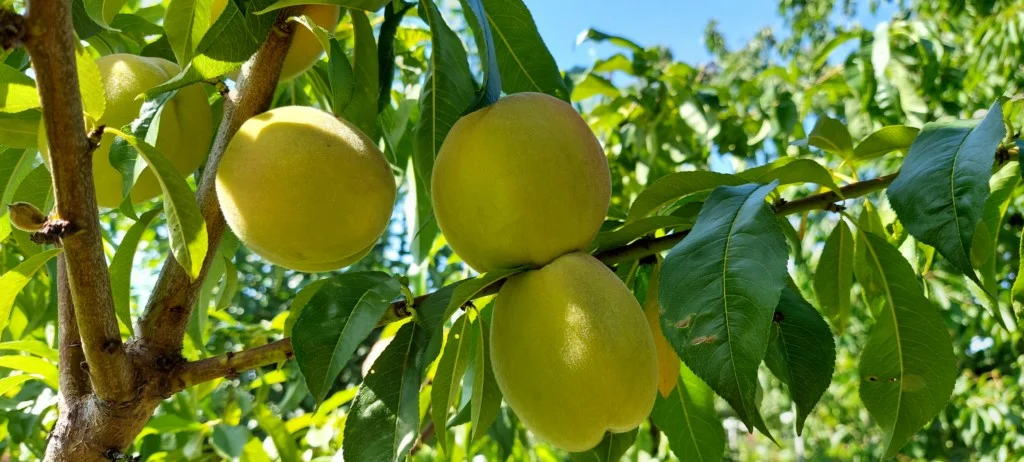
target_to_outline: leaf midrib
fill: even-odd
[[[504,44],[509,54],[523,72],[523,74],[529,81],[532,86],[539,92],[543,92],[543,89],[541,88],[527,71],[525,66],[514,51],[499,27],[496,24],[489,13],[488,14],[485,8],[484,14],[487,20],[487,22],[491,24],[491,28],[499,37]]]
[[[895,341],[897,349],[899,366],[899,383],[902,384],[904,377],[904,369],[902,343],[899,327],[898,319],[896,315],[896,306],[889,285],[887,276],[886,276],[881,263],[870,240],[865,231],[860,230],[866,241],[866,247],[871,255],[878,269],[879,275],[882,280],[887,302],[889,306],[895,333]],[[893,428],[888,437],[890,443],[899,419],[903,393],[901,389],[897,394],[896,415],[896,419],[894,419]]]

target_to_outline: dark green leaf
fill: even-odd
[[[798,436],[802,432],[805,420],[830,384],[835,366],[835,345],[830,328],[815,308],[809,304],[794,287],[787,285],[782,292],[773,323],[774,341],[770,344],[765,358],[765,362],[774,375],[786,385],[797,410],[796,429]]]
[[[823,186],[841,195],[839,188],[836,184],[829,170],[818,163],[810,159],[796,159],[781,166],[767,171],[756,178],[752,180],[757,183],[766,184],[772,181],[778,181],[780,185],[784,185],[809,182]]]
[[[871,134],[857,145],[853,152],[853,159],[860,161],[873,159],[897,150],[903,151],[909,149],[920,131],[918,128],[902,125],[896,125],[894,126],[887,126],[880,129]]]
[[[806,141],[808,145],[816,147],[825,151],[837,154],[844,158],[848,158],[852,156],[853,152],[853,144],[852,139],[845,125],[839,121],[826,116],[821,116],[817,121],[809,136]]]
[[[454,291],[452,295],[448,306],[444,313],[443,319],[447,320],[461,307],[471,300],[482,290],[490,285],[527,269],[526,267],[521,267],[517,268],[493,271],[482,274],[475,278],[463,281]]]
[[[397,281],[387,274],[378,272],[357,272],[342,274],[331,278],[322,284],[303,309],[293,329],[292,336],[296,359],[307,386],[316,401],[321,403],[330,390],[338,374],[351,358],[356,349],[371,332],[390,304],[402,291]]]
[[[357,127],[372,139],[376,139],[377,102],[379,90],[379,68],[377,60],[377,49],[372,27],[364,11],[350,10],[349,14],[353,24],[354,35],[353,80],[354,90],[351,98],[343,112],[343,117]]]
[[[919,429],[930,421],[946,406],[953,389],[957,374],[956,359],[953,352],[952,341],[938,310],[924,296],[913,269],[896,248],[877,235],[862,232],[870,263],[881,279],[884,307],[872,329],[860,359],[860,397],[866,408],[885,433],[885,448],[883,458],[893,457],[913,436]]]
[[[474,376],[471,400],[471,408],[472,440],[475,441],[485,434],[497,417],[501,407],[502,394],[496,382],[490,358],[490,331],[486,320],[479,317],[473,327],[477,330],[478,340],[476,346],[476,355],[474,367]]]
[[[331,279],[321,279],[311,282],[300,290],[292,299],[289,309],[289,316],[285,319],[284,336],[291,337],[294,326],[305,307],[323,284]]]
[[[1000,105],[996,102],[983,120],[926,124],[907,154],[899,175],[886,191],[893,209],[911,235],[931,246],[974,281],[980,282],[970,262],[970,250],[975,230],[982,217],[983,207],[989,195],[989,178],[991,177],[995,151],[1005,134]]]
[[[218,454],[225,458],[232,459],[236,459],[240,457],[246,444],[252,436],[248,429],[244,426],[233,426],[222,424],[214,426],[212,434],[211,442],[214,449]]]
[[[344,431],[343,450],[346,460],[381,462],[402,460],[411,448],[418,435],[419,423],[419,390],[422,371],[425,367],[424,354],[426,343],[426,331],[415,322],[409,322],[401,327],[392,341],[376,361],[360,387],[348,415]]]
[[[522,0],[483,0],[487,20],[493,32],[497,61],[501,74],[501,88],[508,94],[523,92],[540,92],[568,101],[569,93],[556,63],[541,37],[528,9]]]
[[[109,269],[111,286],[116,314],[118,318],[127,328],[130,334],[134,337],[134,329],[130,313],[130,291],[133,262],[141,237],[155,216],[159,213],[161,209],[153,209],[141,215],[137,221],[126,232],[112,258]]]
[[[317,3],[339,5],[343,7],[356,9],[371,12],[378,10],[392,0],[318,0]],[[309,0],[278,0],[273,4],[258,11],[256,14],[262,14],[289,6],[298,5],[304,5],[309,3]]]
[[[651,417],[655,425],[667,436],[670,448],[679,460],[712,461],[721,461],[725,450],[725,434],[720,417],[714,406],[714,395],[711,389],[686,366],[681,364],[679,381],[669,397],[665,398],[658,394]]]
[[[445,138],[455,123],[474,102],[474,85],[461,39],[445,23],[433,0],[424,0],[419,3],[420,15],[430,26],[432,38],[429,68],[420,99],[420,117],[415,130],[415,141],[413,153],[413,166],[415,171],[416,229],[413,245],[414,254],[418,262],[426,258],[439,231],[434,219],[430,195],[430,186],[434,160]]]
[[[452,404],[458,396],[461,383],[472,356],[476,354],[477,343],[481,341],[478,329],[468,319],[468,314],[464,314],[456,320],[448,334],[446,343],[435,372],[431,392],[431,411],[438,442],[445,453],[449,451],[447,434],[444,430],[449,410]]]
[[[177,94],[174,90],[160,95],[143,103],[139,113],[139,117],[132,121],[127,131],[138,139],[146,140],[150,145],[155,145],[159,132],[162,111],[166,104]],[[123,138],[115,138],[108,155],[110,164],[122,175],[122,197],[126,198],[140,175],[145,171],[145,163],[137,163],[137,151]]]
[[[829,317],[838,332],[844,332],[850,316],[851,294],[853,280],[854,254],[854,246],[853,235],[844,220],[840,219],[826,241],[814,273],[813,283],[817,299],[823,312]]]
[[[495,42],[488,19],[488,15],[485,11],[481,0],[460,0],[463,7],[463,11],[466,16],[474,35],[478,50],[484,75],[484,81],[475,107],[480,108],[493,104],[500,98],[502,90],[502,78],[498,68],[498,62],[495,50]]]
[[[335,116],[341,116],[352,100],[355,87],[355,79],[352,67],[341,43],[336,39],[331,39],[330,43],[328,73],[332,94],[331,106]]]
[[[775,215],[765,199],[777,184],[766,185],[721,186],[712,191],[688,236],[668,253],[662,269],[658,299],[665,311],[660,321],[665,335],[687,366],[730,404],[749,429],[756,427],[770,436],[761,418],[755,399],[757,391],[757,370],[767,349],[773,314],[786,280],[788,256],[786,242]]]
[[[640,219],[615,230],[599,233],[592,245],[598,251],[620,247],[660,229],[673,228],[677,229],[691,227],[695,220],[696,216],[684,217],[669,215],[667,216],[652,216]]]

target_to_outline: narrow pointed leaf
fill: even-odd
[[[212,2],[208,0],[171,0],[167,6],[167,11],[164,17],[164,26],[165,34],[178,63],[186,64],[191,61],[194,51],[211,25],[212,13]]]
[[[493,34],[496,56],[501,75],[501,87],[504,92],[509,94],[521,92],[540,92],[568,101],[569,93],[555,60],[544,43],[528,9],[522,0],[483,0],[485,15]]]
[[[524,267],[491,271],[472,279],[466,280],[455,289],[450,299],[449,304],[444,313],[443,319],[448,320],[461,307],[472,300],[480,292],[492,284],[505,279],[527,269]]]
[[[352,63],[354,92],[343,113],[344,118],[353,124],[372,139],[376,139],[377,101],[379,90],[379,68],[377,60],[377,48],[372,27],[364,11],[350,10],[349,14],[353,25],[354,35],[354,54]]]
[[[1000,104],[995,103],[982,121],[962,121],[926,124],[910,148],[899,175],[887,190],[888,199],[897,215],[911,235],[931,246],[974,281],[980,282],[970,262],[971,247],[975,230],[982,216],[983,207],[990,193],[989,184],[996,150],[1005,133]]]
[[[1020,177],[1015,168],[1005,168],[992,177],[990,183],[991,193],[984,206],[981,219],[975,232],[972,250],[971,259],[978,271],[982,282],[982,286],[988,294],[996,295],[999,290],[999,281],[996,266],[997,258],[996,251],[998,243],[999,232],[1002,227],[1004,218],[1015,191],[1020,182]]]
[[[416,231],[413,246],[416,259],[421,260],[426,257],[439,231],[434,220],[430,189],[434,160],[445,138],[455,123],[474,102],[474,84],[468,64],[468,59],[460,38],[449,28],[432,0],[424,0],[419,3],[420,16],[428,23],[431,31],[431,47],[428,66],[428,73],[420,98],[420,117],[415,129],[414,146],[412,159],[415,173],[416,199]]]
[[[113,256],[109,269],[112,293],[117,317],[128,329],[130,334],[134,336],[134,329],[130,313],[130,298],[131,277],[134,257],[143,234],[155,216],[159,213],[161,209],[153,209],[141,215],[125,234]]]
[[[423,355],[426,337],[424,329],[415,322],[409,322],[401,327],[393,340],[375,362],[356,395],[346,421],[342,450],[346,460],[373,462],[383,462],[403,460],[419,435],[419,390],[423,366]]]
[[[27,258],[11,270],[0,276],[0,333],[7,326],[16,297],[30,280],[36,272],[52,258],[61,252],[62,248],[53,248]]]
[[[853,154],[853,159],[860,161],[864,161],[880,157],[890,152],[899,150],[902,151],[909,149],[920,131],[920,129],[904,125],[885,126],[876,131],[863,140],[854,149]]]
[[[835,182],[830,172],[820,164],[810,159],[797,159],[786,164],[768,171],[756,178],[753,182],[764,184],[774,181],[778,181],[779,185],[783,185],[803,183],[814,183],[827,188],[839,194],[839,187]]]
[[[826,241],[817,266],[814,273],[813,283],[818,302],[823,312],[828,316],[832,323],[839,332],[843,332],[850,317],[851,293],[853,280],[854,252],[854,244],[853,235],[845,221],[840,219]]]
[[[830,384],[835,366],[835,345],[831,331],[827,324],[815,308],[809,304],[795,288],[787,285],[782,292],[773,323],[774,340],[769,346],[765,361],[772,373],[785,384],[797,409],[796,424],[797,435],[801,434],[807,417]]]
[[[466,16],[475,38],[484,75],[484,81],[477,102],[475,106],[480,108],[485,107],[497,101],[500,97],[502,89],[502,79],[499,71],[495,48],[495,42],[487,15],[481,0],[460,0],[463,7],[463,11]]]
[[[640,193],[631,205],[626,222],[631,223],[655,213],[669,204],[688,195],[711,190],[719,186],[738,186],[748,181],[733,175],[704,171],[686,171],[673,173],[660,178],[651,184]]]
[[[447,340],[435,372],[431,392],[431,412],[440,445],[447,455],[449,450],[446,432],[441,431],[448,419],[449,410],[458,395],[462,379],[465,375],[471,357],[476,354],[476,344],[480,341],[479,330],[467,319],[469,315],[465,314],[457,319],[448,333]]]
[[[321,4],[330,4],[337,5],[348,8],[352,8],[365,11],[372,12],[376,11],[384,7],[390,0],[317,0]],[[258,11],[256,14],[262,15],[269,12],[289,6],[309,4],[309,0],[277,0],[276,2]]]
[[[716,188],[707,199],[690,234],[669,253],[664,262],[659,287],[659,300],[665,311],[661,319],[662,330],[688,367],[729,403],[749,429],[756,425],[765,435],[770,434],[761,420],[755,398],[757,391],[757,371],[767,349],[773,314],[786,280],[788,255],[786,242],[775,215],[764,199],[775,187],[775,183],[763,186],[754,184]]]
[[[393,299],[401,293],[401,287],[394,278],[382,272],[356,272],[342,274],[327,280],[316,292],[303,309],[293,328],[292,339],[296,360],[311,394],[318,403],[324,400],[341,370],[348,362],[357,348],[373,330]]]
[[[171,162],[151,145],[133,136],[111,129],[118,136],[124,139],[142,156],[157,179],[162,191],[164,202],[164,211],[166,216],[172,254],[192,280],[198,279],[208,248],[208,239],[206,225],[195,198],[187,183]]]
[[[882,282],[883,308],[868,338],[860,359],[859,372],[861,381],[859,393],[864,406],[885,433],[884,458],[892,457],[925,425],[933,419],[946,405],[952,392],[957,373],[951,339],[938,310],[923,294],[913,269],[898,251],[882,237],[869,233],[861,233],[865,238],[869,261]]]
[[[816,147],[825,151],[837,154],[844,158],[850,158],[853,154],[853,144],[851,136],[846,126],[841,122],[826,116],[820,116],[806,141],[808,145]]]
[[[485,434],[500,412],[502,394],[496,383],[490,358],[490,332],[486,319],[478,318],[473,327],[477,329],[478,334],[474,372],[473,388],[471,398],[471,410],[472,440],[475,441]]]
[[[680,376],[672,393],[667,397],[658,396],[651,415],[653,422],[668,437],[669,447],[679,460],[693,460],[702,462],[722,460],[725,449],[725,434],[719,414],[715,408],[713,391],[691,371],[685,365],[680,368]]]

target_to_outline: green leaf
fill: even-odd
[[[882,283],[876,274],[870,261],[863,233],[858,233],[855,238],[854,265],[854,273],[857,281],[863,289],[862,293],[872,296],[881,292]],[[885,237],[886,233],[877,210],[872,206],[870,202],[866,201],[863,209],[857,220],[856,226],[862,231],[874,234]]]
[[[493,32],[496,56],[501,75],[501,88],[508,94],[520,92],[540,92],[568,101],[569,92],[556,63],[538,31],[531,14],[522,0],[483,0],[487,20]]]
[[[328,75],[332,93],[331,106],[335,116],[341,116],[352,100],[355,87],[355,81],[354,72],[342,45],[337,39],[330,39]]]
[[[478,317],[475,327],[478,333],[471,404],[472,441],[476,441],[487,432],[488,428],[494,423],[500,411],[502,399],[502,394],[496,382],[490,358],[490,331],[486,320]]]
[[[320,279],[311,282],[301,289],[292,299],[289,309],[289,314],[285,321],[284,334],[287,337],[292,337],[292,333],[294,326],[305,307],[322,285],[331,279]]]
[[[982,121],[962,121],[926,124],[907,154],[899,175],[886,192],[894,211],[912,236],[931,246],[974,281],[981,284],[970,262],[970,250],[975,230],[982,217],[983,207],[989,195],[989,178],[991,177],[995,151],[1005,134],[1000,105],[996,102]]]
[[[483,84],[475,108],[481,108],[492,104],[500,98],[502,90],[502,77],[499,70],[499,64],[496,56],[495,43],[489,21],[486,19],[488,15],[480,0],[459,0],[463,7],[463,11],[474,35],[484,76]]]
[[[231,257],[224,254],[223,259],[225,266],[225,281],[219,290],[217,301],[215,305],[215,311],[225,310],[230,305],[232,300],[239,290],[238,283],[238,270]]]
[[[38,378],[29,374],[23,374],[21,375],[14,375],[0,378],[0,395],[5,394],[23,383]]]
[[[805,300],[797,289],[788,285],[783,288],[773,323],[773,333],[774,341],[770,344],[765,358],[765,362],[774,375],[785,384],[796,407],[797,413],[795,425],[798,436],[802,433],[804,422],[830,384],[835,367],[835,345],[831,330],[816,309]]]
[[[738,176],[707,171],[687,171],[672,173],[664,176],[655,181],[642,191],[633,202],[628,213],[626,222],[631,223],[657,212],[667,205],[677,200],[692,194],[709,191],[719,186],[737,186],[748,182]]]
[[[796,159],[777,168],[769,170],[753,180],[755,183],[766,184],[772,181],[778,181],[780,185],[784,185],[809,182],[823,186],[841,195],[839,187],[835,182],[829,170],[820,164],[810,159]]]
[[[667,437],[670,448],[677,458],[704,462],[722,460],[725,449],[725,434],[720,417],[714,406],[714,395],[711,389],[686,366],[681,364],[679,381],[668,398],[664,398],[658,393],[651,417],[654,423]]]
[[[419,390],[422,372],[426,365],[423,359],[426,336],[425,330],[415,322],[409,322],[401,327],[390,344],[375,362],[356,395],[346,421],[342,450],[347,460],[378,462],[403,460],[417,438],[419,430]]]
[[[189,63],[192,59],[195,49],[211,26],[212,12],[211,0],[169,0],[163,23],[166,36],[174,53],[177,62],[183,65]]]
[[[3,141],[2,146],[9,148],[36,148],[38,137],[38,132],[41,121],[41,114],[35,110],[31,110],[14,114],[10,114],[0,111],[0,137]]]
[[[339,5],[343,7],[361,10],[369,12],[374,12],[384,7],[390,0],[318,0],[317,3],[322,4]],[[256,15],[262,15],[268,12],[290,6],[308,4],[310,0],[280,0],[258,11]]]
[[[0,350],[15,351],[29,353],[54,362],[58,362],[58,351],[47,344],[37,340],[19,340],[0,343]],[[4,394],[0,391],[0,395]]]
[[[125,4],[127,0],[85,0],[84,3],[87,14],[97,24],[107,29],[114,30],[109,26],[115,16]]]
[[[30,172],[35,155],[34,151],[27,151],[23,149],[7,149],[0,152],[0,188],[2,188],[2,199],[0,203],[7,204],[14,202],[14,197],[20,183]],[[0,207],[0,241],[6,240],[13,230],[11,224],[7,207]]]
[[[904,125],[897,125],[893,126],[886,126],[874,132],[862,141],[854,148],[853,155],[853,160],[863,161],[880,157],[890,152],[899,150],[902,151],[909,149],[920,131],[920,129]]]
[[[222,457],[229,459],[236,459],[241,457],[245,445],[252,436],[247,427],[239,425],[235,426],[220,424],[213,427],[211,439],[212,446],[217,453]]]
[[[462,379],[465,375],[471,355],[476,354],[476,344],[481,341],[479,330],[468,321],[468,314],[464,314],[456,320],[448,334],[446,343],[435,372],[431,392],[431,409],[434,426],[438,436],[437,440],[444,452],[449,453],[447,432],[443,431],[451,405],[458,396]]]
[[[667,216],[653,216],[642,218],[615,230],[599,233],[591,245],[599,251],[620,247],[658,230],[668,228],[684,228],[691,227],[696,216],[684,217],[669,215]]]
[[[806,141],[808,145],[816,147],[825,151],[837,154],[844,158],[850,158],[853,153],[853,144],[852,139],[845,125],[839,121],[826,116],[821,116],[817,121],[809,136]]]
[[[58,372],[57,368],[53,363],[37,357],[30,356],[8,355],[0,356],[0,368],[7,368],[21,371],[36,376],[53,389],[58,389]]]
[[[944,408],[952,392],[957,374],[957,368],[951,339],[939,311],[924,296],[913,269],[898,251],[882,237],[862,232],[871,264],[882,280],[882,290],[885,302],[882,313],[878,316],[861,356],[859,370],[861,382],[859,395],[867,410],[885,433],[885,448],[883,458],[893,457],[917,432]]]
[[[145,97],[150,98],[161,93],[181,88],[205,79],[217,78],[236,69],[251,56],[255,53],[265,40],[277,15],[264,15],[246,14],[238,8],[235,1],[229,0],[221,14],[209,29],[195,48],[192,62],[183,68],[182,72],[163,83],[146,91]],[[274,0],[255,0],[245,3],[256,10],[267,6]]]
[[[440,351],[443,337],[443,326],[450,319],[450,315],[445,316],[455,292],[466,281],[458,281],[442,288],[432,293],[415,307],[417,313],[416,320],[424,329],[427,340],[427,345],[424,355],[424,364],[428,364],[434,361]]]
[[[17,296],[37,271],[47,262],[63,250],[60,248],[53,248],[27,258],[11,270],[0,276],[0,333],[6,327]]]
[[[719,395],[726,399],[751,431],[755,426],[765,434],[770,435],[760,416],[755,399],[758,387],[757,371],[767,349],[773,314],[786,280],[788,255],[786,242],[775,215],[764,199],[777,185],[773,183],[768,185],[721,186],[712,191],[688,236],[671,250],[664,262],[659,285],[659,301],[664,310],[661,323],[664,334],[688,367]]]
[[[351,358],[357,347],[367,338],[389,306],[391,301],[401,293],[401,287],[394,278],[382,272],[357,272],[342,274],[329,279],[319,288],[306,305],[295,324],[292,334],[295,357],[310,393],[319,404],[326,397],[338,375]]]
[[[601,442],[595,447],[588,451],[580,453],[571,453],[571,459],[574,462],[615,462],[620,460],[634,443],[637,437],[638,429],[635,428],[629,431],[621,433],[606,433]]]
[[[379,90],[379,67],[377,57],[377,49],[372,27],[365,12],[353,10],[349,12],[352,21],[354,32],[354,55],[352,64],[354,89],[351,99],[343,112],[343,117],[357,127],[372,139],[376,138],[377,101]]]
[[[162,191],[164,200],[164,210],[167,220],[168,232],[172,252],[175,258],[192,280],[197,279],[208,251],[208,239],[206,225],[194,196],[187,183],[171,162],[151,145],[130,135],[108,128],[116,135],[125,139],[142,156],[157,179]]]
[[[844,332],[850,316],[851,294],[853,280],[854,254],[854,246],[853,235],[844,220],[840,219],[826,241],[814,273],[813,284],[818,301],[823,311],[830,319],[838,332]]]
[[[13,67],[0,63],[0,113],[16,113],[40,107],[39,98],[36,89],[34,80]],[[4,138],[4,145],[8,144]]]
[[[84,48],[80,47],[76,49],[76,62],[77,74],[79,82],[79,88],[85,113],[94,120],[98,120],[104,116],[106,105],[106,97],[102,77],[93,58]]]
[[[415,129],[413,156],[413,165],[415,172],[416,221],[417,227],[413,245],[417,262],[424,259],[439,231],[433,216],[430,189],[434,160],[445,138],[455,123],[474,102],[474,85],[468,64],[468,59],[460,38],[449,28],[432,0],[424,0],[419,3],[420,15],[431,28],[431,49],[428,73],[420,98],[420,117]]]
[[[481,291],[485,288],[498,281],[526,270],[528,267],[517,267],[519,268],[497,270],[482,274],[475,278],[466,280],[455,288],[443,317],[445,320],[450,319],[458,309],[474,298]]]
[[[589,41],[598,43],[607,42],[634,52],[644,52],[643,48],[635,42],[620,36],[612,35],[602,32],[592,28],[588,28],[577,36],[576,42],[577,46]]]
[[[260,404],[255,409],[253,413],[260,427],[271,437],[281,462],[299,462],[301,459],[293,434],[289,432],[285,423],[279,416],[264,405]]]
[[[159,213],[161,209],[154,209],[142,214],[139,218],[124,235],[111,261],[109,269],[111,285],[116,315],[121,322],[127,327],[130,334],[134,337],[134,329],[130,312],[130,291],[133,262],[141,237],[155,216]]]

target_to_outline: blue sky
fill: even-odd
[[[575,40],[578,34],[589,27],[629,38],[644,46],[658,44],[668,46],[677,60],[697,62],[708,59],[702,41],[703,31],[708,21],[713,18],[718,20],[730,46],[735,47],[747,41],[763,26],[772,26],[777,32],[783,30],[783,22],[776,12],[777,0],[524,0],[531,12],[543,38],[554,56],[560,68],[566,69],[578,65],[584,66],[592,62],[592,55],[606,56],[609,48],[586,44],[576,47]],[[888,18],[894,8],[886,7],[875,16],[864,10],[854,20],[871,29],[879,20]]]

